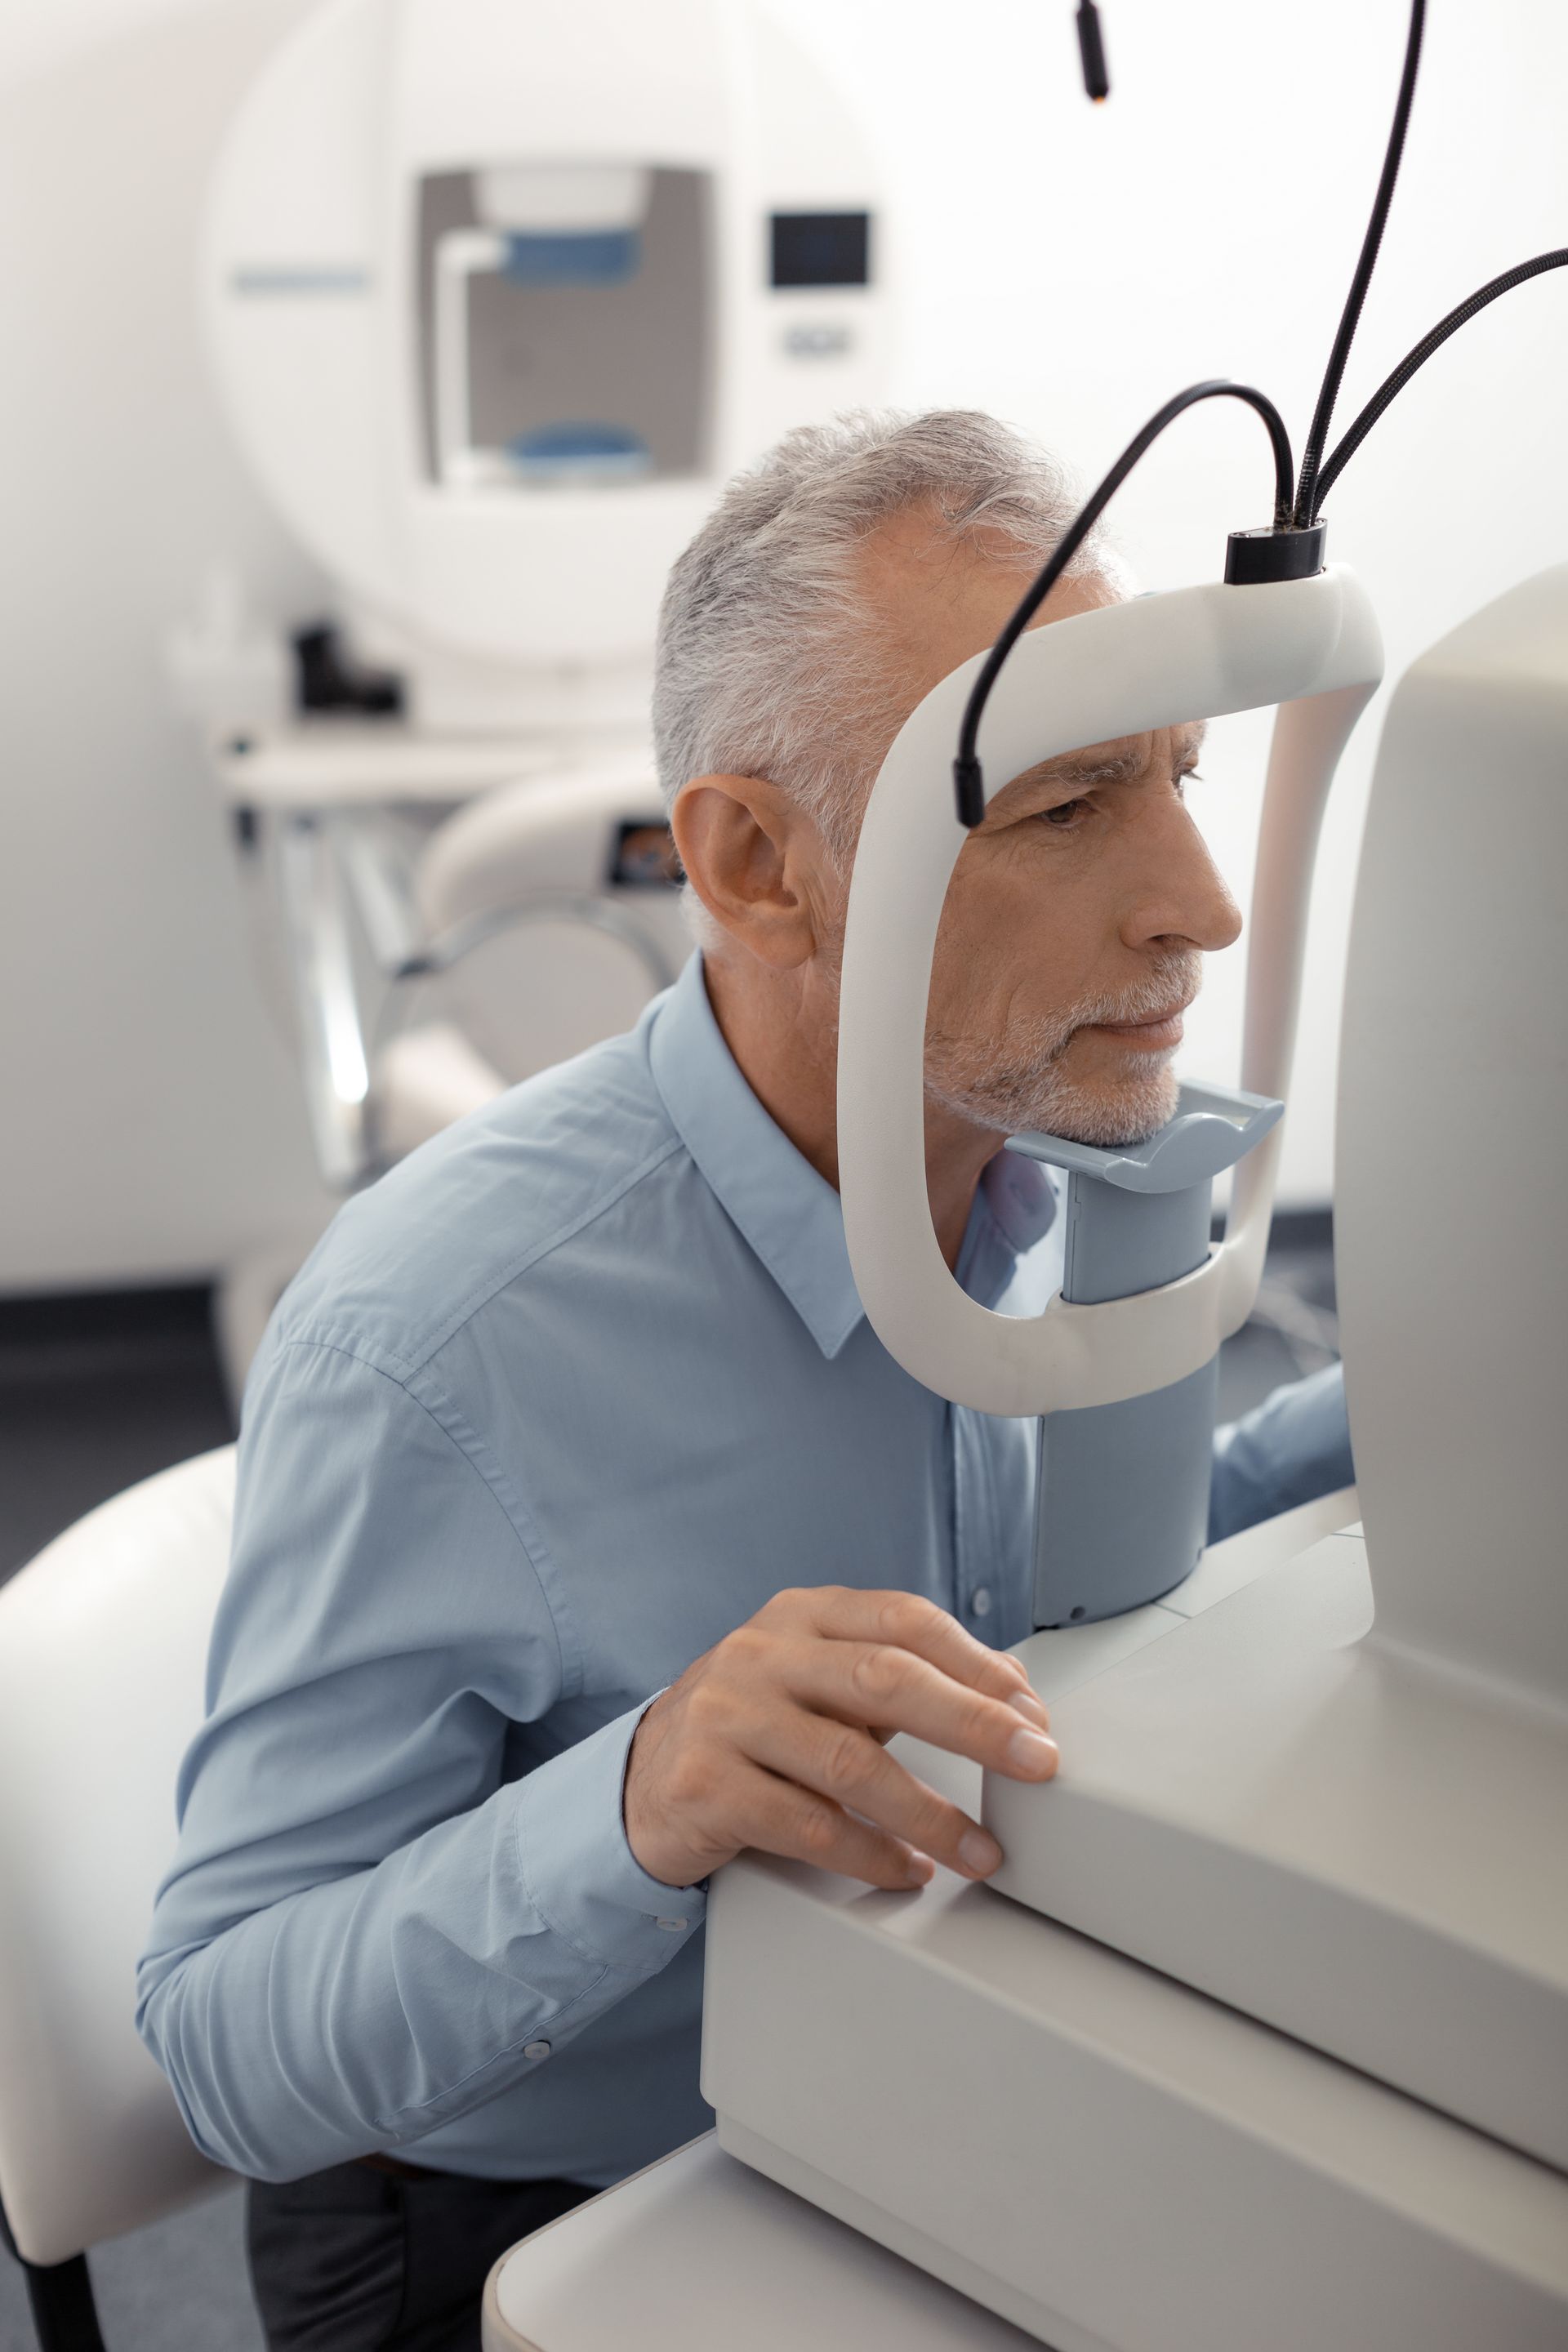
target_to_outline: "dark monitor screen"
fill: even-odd
[[[868,215],[866,212],[774,214],[772,217],[772,285],[776,288],[850,286],[868,284]]]

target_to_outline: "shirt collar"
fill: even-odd
[[[725,1211],[799,1314],[825,1357],[835,1359],[864,1316],[848,1260],[839,1195],[788,1139],[755,1096],[728,1048],[711,1009],[698,952],[657,1007],[649,1034],[650,1069],[669,1117],[696,1165]],[[1004,1152],[984,1171],[959,1263],[959,1277],[972,1296],[989,1306],[1005,1292],[1019,1256],[1046,1233],[1055,1215],[1055,1195],[1043,1169],[1029,1160]]]
[[[648,1041],[652,1074],[671,1119],[700,1171],[726,1212],[791,1301],[826,1358],[838,1355],[863,1313],[851,1274],[837,1192],[793,1145],[754,1095],[726,1045],[708,1000],[700,954],[693,954],[658,1009]]]

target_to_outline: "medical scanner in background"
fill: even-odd
[[[328,616],[285,637],[248,619],[244,578],[219,573],[170,648],[176,691],[200,730],[254,882],[261,940],[286,987],[321,1177],[342,1193],[511,1084],[626,1026],[690,951],[653,772],[647,718],[654,632],[664,577],[727,478],[793,425],[876,399],[887,389],[888,277],[873,167],[850,113],[805,51],[747,0],[584,0],[568,10],[490,0],[326,0],[271,58],[226,131],[205,203],[200,289],[210,362],[237,443],[277,513],[332,583]],[[228,1270],[224,1319],[236,1385],[295,1254],[285,1248]]]

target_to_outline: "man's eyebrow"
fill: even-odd
[[[1085,783],[1102,783],[1132,781],[1146,765],[1146,755],[1137,750],[1115,754],[1068,753],[1044,763],[1035,772],[1044,781],[1065,781]]]
[[[1065,754],[1060,763],[1047,763],[1047,772],[1086,782],[1130,782],[1143,771],[1148,756],[1136,749],[1126,752],[1099,755]],[[1196,761],[1206,734],[1206,722],[1197,722],[1173,729],[1174,765],[1179,769]]]
[[[1137,751],[1118,753],[1068,752],[1037,763],[1009,781],[1008,791],[1017,791],[1020,787],[1068,785],[1079,786],[1131,782],[1142,771],[1146,757]]]
[[[1069,783],[1086,785],[1131,782],[1144,771],[1148,754],[1137,746],[1117,752],[1068,752],[1038,764],[1013,780],[1013,783]],[[1175,751],[1178,768],[1196,760],[1207,730],[1205,723],[1199,722],[1175,730]]]

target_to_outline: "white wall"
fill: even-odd
[[[203,1272],[317,1209],[291,1069],[254,982],[227,845],[200,764],[166,705],[157,647],[215,554],[240,559],[274,611],[306,612],[318,590],[240,478],[201,373],[189,294],[198,189],[220,121],[258,59],[303,0],[211,0],[176,11],[142,0],[0,0],[0,757],[1,1288]],[[1250,377],[1279,400],[1300,441],[1374,184],[1404,34],[1401,0],[1103,0],[1115,95],[1100,110],[1082,100],[1068,0],[773,0],[854,91],[888,160],[907,294],[900,399],[987,405],[1047,437],[1093,476],[1173,389],[1203,374]],[[1568,341],[1568,273],[1511,295],[1439,357],[1384,423],[1330,502],[1331,551],[1362,569],[1384,614],[1392,672],[1487,596],[1568,551],[1559,443]],[[1452,302],[1510,261],[1563,239],[1568,220],[1568,14],[1556,0],[1453,0],[1434,16],[1408,163],[1342,411],[1346,421],[1394,360]],[[1268,451],[1258,422],[1229,404],[1184,418],[1121,499],[1114,522],[1146,585],[1216,575],[1226,529],[1268,519]],[[1287,1151],[1287,1198],[1327,1197],[1337,972],[1376,712],[1349,755],[1325,846],[1303,1055]],[[1239,887],[1250,859],[1262,733],[1244,720],[1217,734],[1197,804]],[[1234,1067],[1241,969],[1222,958],[1191,1029],[1193,1066]]]
[[[251,574],[264,611],[308,614],[323,591],[261,506],[233,454],[205,383],[195,320],[195,242],[202,188],[217,131],[264,54],[301,11],[301,0],[256,0],[174,10],[126,0],[5,0],[0,14],[0,1290],[199,1275],[319,1217],[321,1203],[289,1057],[258,992],[226,825],[190,732],[171,709],[160,649],[215,557],[232,556]]]

